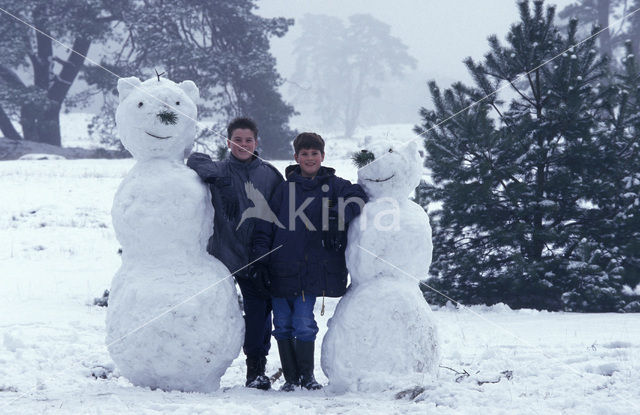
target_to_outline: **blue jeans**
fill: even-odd
[[[313,313],[316,297],[311,295],[305,295],[304,302],[302,296],[292,297],[272,297],[274,331],[273,329],[273,336],[278,340],[294,339],[307,342],[314,341],[318,332],[318,327]]]

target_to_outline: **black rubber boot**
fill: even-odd
[[[246,361],[247,367],[247,373],[245,386],[247,387],[259,389],[263,390],[267,390],[271,388],[271,383],[269,379],[265,374],[266,360],[266,356],[261,356],[257,357],[247,357]]]
[[[300,378],[300,385],[309,390],[315,390],[322,389],[322,386],[316,381],[313,373],[314,371],[314,341],[306,342],[297,341],[296,346],[296,352],[297,362]]]
[[[294,339],[286,339],[284,340],[277,340],[278,347],[285,383],[280,389],[281,391],[290,392],[296,389],[294,388],[299,385],[299,380],[298,369],[296,361],[296,345]]]

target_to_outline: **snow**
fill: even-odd
[[[0,414],[81,414],[154,414],[165,413],[188,414],[323,414],[327,413],[360,414],[394,413],[399,414],[619,414],[640,413],[640,378],[640,314],[582,314],[510,309],[504,305],[436,308],[433,313],[441,341],[441,366],[434,380],[425,374],[422,393],[396,400],[397,389],[374,392],[297,391],[289,394],[244,389],[244,356],[238,356],[221,379],[221,389],[210,394],[169,392],[134,386],[115,370],[105,344],[105,309],[90,305],[109,285],[121,262],[109,211],[117,186],[134,164],[133,160],[44,160],[0,162],[0,334]],[[338,300],[327,298],[325,316],[320,316],[320,300],[316,314],[320,330],[316,345],[320,345]],[[356,180],[356,172],[348,160],[335,154],[325,160],[346,178]],[[273,375],[280,365],[274,341],[266,371]],[[320,369],[320,353],[316,353],[316,378],[325,385],[328,381]],[[281,171],[291,161],[283,160],[274,163]],[[282,377],[275,382],[276,389],[282,384]]]
[[[58,155],[49,154],[35,153],[30,153],[24,155],[19,158],[21,160],[61,160],[65,159],[65,157]]]
[[[63,141],[65,147],[77,147],[91,149],[100,148],[102,145],[89,137],[86,126],[91,124],[93,117],[97,114],[93,113],[74,112],[62,114],[60,118],[60,128]]]
[[[623,290],[622,292],[627,295],[640,295],[640,284],[639,284],[634,288],[629,287],[631,286],[625,285],[623,286]]]

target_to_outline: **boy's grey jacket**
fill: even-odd
[[[246,267],[234,275],[240,278],[246,278],[248,273],[249,254],[251,241],[256,219],[251,217],[244,220],[237,229],[243,211],[255,205],[248,199],[245,188],[245,183],[249,182],[269,201],[275,189],[284,179],[275,167],[257,157],[247,162],[242,162],[230,154],[225,160],[213,161],[208,155],[200,153],[192,153],[187,161],[187,166],[193,169],[210,188],[214,210],[214,231],[208,242],[207,251],[221,261],[232,273],[243,267]]]

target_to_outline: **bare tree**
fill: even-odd
[[[35,30],[7,14],[0,15],[0,102],[0,130],[7,138],[28,140],[61,146],[59,117],[60,111],[72,85],[83,68],[85,59],[92,42],[102,40],[112,32],[112,23],[119,18],[128,0],[111,1],[103,0],[93,0],[82,2],[67,0],[52,2],[45,0],[26,1],[0,0],[2,8],[28,22],[32,22]],[[47,34],[69,43],[75,52],[60,48]],[[11,118],[20,120],[22,135],[18,132],[11,122]]]
[[[390,35],[390,26],[364,13],[349,17],[349,23],[346,27],[340,19],[322,15],[307,15],[301,20],[303,34],[296,42],[295,54],[297,58],[295,72],[291,79],[295,86],[299,84],[296,105],[311,104],[320,116],[324,125],[328,127],[342,126],[346,138],[352,136],[357,127],[360,116],[368,98],[379,95],[378,84],[391,76],[401,78],[406,68],[415,68],[416,60],[408,54],[406,46],[397,38]]]

